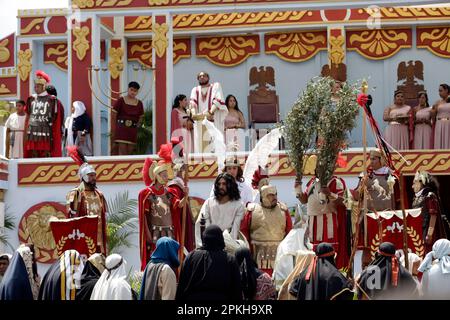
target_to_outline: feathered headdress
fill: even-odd
[[[87,160],[82,152],[78,147],[74,145],[75,146],[67,146],[67,152],[70,157],[79,165],[79,169],[78,173],[81,180],[87,181],[87,175],[91,173],[95,173],[95,169],[90,165],[88,164]]]
[[[157,154],[161,158],[157,161],[147,157],[145,160],[142,172],[143,176],[143,181],[146,186],[150,186],[157,177],[157,175],[163,171],[167,171],[169,180],[174,178],[172,166],[172,143],[169,143],[161,145],[160,149]]]
[[[43,71],[41,70],[37,70],[35,74],[35,83],[44,85],[44,86],[50,83],[51,81],[51,80],[50,76]]]
[[[260,182],[264,179],[268,179],[269,177],[268,175],[262,172],[263,171],[260,165],[256,171],[254,172],[251,184],[253,189],[258,190],[256,189],[260,189]]]

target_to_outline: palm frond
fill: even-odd
[[[133,246],[129,239],[133,234],[137,233],[137,224],[138,220],[137,213],[137,199],[129,199],[129,195],[128,191],[117,193],[116,197],[108,202],[108,206],[107,223],[108,249],[110,253],[120,253],[120,248],[129,248]]]
[[[15,224],[15,220],[13,215],[8,212],[9,207],[6,207],[5,210],[4,222],[4,226],[0,228],[0,243],[9,247],[14,251],[14,247],[10,244],[8,234],[7,236],[5,230],[15,230],[16,225]]]

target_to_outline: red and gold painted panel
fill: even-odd
[[[43,164],[31,163],[18,163],[18,184],[24,186],[58,184],[72,184],[76,185],[79,181],[78,173],[78,166],[72,162],[56,162]],[[420,152],[414,151],[404,151],[403,155],[408,163],[401,162],[398,156],[394,156],[396,168],[406,175],[414,175],[417,170],[422,170],[430,172],[434,175],[450,175],[450,150],[425,150]],[[142,183],[142,170],[144,157],[126,161],[122,160],[91,161],[96,170],[98,183]],[[213,179],[217,174],[217,158],[208,158],[194,157],[189,163],[188,170],[190,179]],[[344,152],[343,156],[347,162],[347,167],[337,169],[336,174],[343,176],[357,176],[362,172],[363,158],[362,150],[357,152]],[[295,172],[286,154],[271,155],[269,171],[270,175],[285,177],[293,177]],[[307,168],[304,175],[313,175],[313,168]],[[239,158],[241,164],[245,163],[245,155]]]
[[[55,43],[44,43],[44,63],[51,64],[55,65],[59,70],[67,71],[68,65],[68,47],[66,42],[59,42]]]
[[[180,59],[185,58],[190,58],[191,56],[191,39],[189,38],[181,38],[177,39],[173,39],[173,64],[176,64]]]
[[[111,31],[114,32],[114,17],[102,17],[100,21],[102,25]]]
[[[151,39],[129,39],[127,45],[127,57],[128,61],[137,61],[143,65],[150,68],[152,67],[152,52]]]
[[[8,182],[8,161],[1,159],[0,160],[0,181]]]
[[[417,27],[417,48],[425,48],[434,54],[438,56],[446,58],[450,58],[450,27]]]
[[[19,49],[17,53],[17,70],[19,77],[20,99],[25,100],[30,96],[30,75],[32,68],[32,53],[30,43],[21,43]]]
[[[196,38],[196,55],[199,57],[204,57],[214,64],[221,66],[230,67],[235,66],[245,61],[249,56],[259,54],[260,50],[259,39],[259,35],[241,35],[237,36],[202,37]]]
[[[366,58],[374,60],[386,59],[396,54],[401,48],[410,48],[412,45],[412,29],[379,29],[369,30],[365,29],[363,30],[346,30],[346,46],[348,50],[354,50]]]
[[[8,97],[17,96],[17,77],[16,75],[8,76],[4,76],[0,75],[0,97]]]
[[[152,23],[152,17],[150,16],[127,16],[125,17],[124,18],[124,31],[127,32],[146,32],[151,31]]]
[[[100,45],[100,57],[101,61],[105,61],[106,57],[106,40],[101,40]]]
[[[15,41],[15,33],[13,33],[8,36],[0,40],[0,68],[10,67],[14,67],[15,47],[14,45]]]
[[[127,53],[128,61],[137,61],[143,65],[152,68],[152,52],[151,39],[129,39],[127,45]],[[179,60],[183,58],[187,58],[191,57],[191,38],[180,38],[178,39],[173,39],[173,64],[176,64]]]
[[[265,53],[274,54],[285,61],[294,62],[299,62],[307,60],[311,58],[321,50],[327,50],[327,30],[323,31],[310,31],[302,32],[280,33],[273,33],[265,34],[264,38],[265,46]]]
[[[55,35],[59,35],[67,33],[67,22],[66,17],[62,16],[43,16],[41,17],[24,17],[20,18],[20,36],[32,36]]]
[[[55,202],[43,202],[33,206],[24,213],[19,223],[18,235],[20,243],[29,243],[34,244],[35,254],[37,262],[44,263],[51,263],[58,259],[57,247],[50,227],[49,220],[51,217],[55,217],[59,219],[67,219],[65,205]]]

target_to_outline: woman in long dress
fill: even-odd
[[[225,143],[234,151],[244,151],[245,147],[245,138],[244,133],[245,125],[245,120],[243,114],[239,108],[238,103],[236,97],[232,95],[228,95],[226,98],[225,103],[228,109],[228,113],[226,117],[224,122],[225,134]]]
[[[433,149],[432,140],[432,136],[431,113],[431,107],[429,106],[427,93],[425,91],[421,91],[418,95],[419,101],[419,105],[414,108],[414,130],[413,149]]]
[[[434,149],[450,149],[450,98],[449,94],[450,88],[447,84],[441,84],[439,88],[439,94],[442,99],[435,103],[432,110],[432,116],[435,121],[434,136]]]
[[[410,143],[412,139],[412,135],[410,135],[410,125],[412,118],[412,113],[411,115],[412,108],[404,103],[404,96],[402,91],[398,90],[394,92],[394,104],[390,105],[384,111],[383,120],[389,123],[385,130],[384,135],[387,142],[394,148],[398,150],[404,150],[410,148]]]
[[[193,122],[188,116],[186,109],[188,105],[187,96],[180,94],[175,97],[171,114],[171,137],[177,137],[182,136],[184,149],[190,153],[194,152],[193,143]]]
[[[92,125],[92,121],[86,112],[86,108],[83,102],[79,101],[74,101],[71,110],[72,114],[65,119],[65,125],[64,152],[68,146],[77,145],[81,150],[85,156],[92,156],[93,154],[92,139],[91,141],[90,133]]]

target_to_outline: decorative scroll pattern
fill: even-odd
[[[67,30],[67,21],[66,17],[59,14],[53,16],[45,14],[40,16],[32,17],[20,17],[20,36],[40,36],[59,35],[66,34]]]
[[[8,36],[0,40],[0,68],[11,67],[15,66],[14,65],[14,59],[15,53],[14,48],[15,38],[15,34],[13,33]]]
[[[204,57],[214,64],[221,66],[229,67],[237,65],[245,61],[249,56],[258,54],[260,50],[259,41],[259,35],[243,35],[241,36],[209,37],[205,37],[197,38],[196,47],[196,53],[198,57]]]
[[[329,59],[332,64],[337,65],[338,65],[344,62],[345,56],[345,50],[344,48],[345,40],[343,35],[340,35],[336,36],[330,35],[329,42],[330,46],[329,53]]]
[[[12,76],[6,77],[0,76],[0,97],[7,97],[16,96],[17,94],[17,76]]]
[[[164,55],[168,46],[168,39],[166,35],[168,31],[169,27],[166,23],[162,23],[162,24],[155,23],[154,27],[152,31],[153,31],[154,38],[152,40],[152,46],[156,51],[156,55],[161,59]]]
[[[295,24],[302,20],[307,11],[286,11],[284,12],[256,12],[217,14],[179,14],[174,16],[173,25],[175,30],[194,29],[201,29],[223,27],[239,27],[251,25],[256,25],[260,26],[264,25],[281,24]]]
[[[34,244],[36,258],[39,263],[51,263],[58,258],[57,248],[50,228],[49,221],[50,217],[55,217],[59,219],[65,219],[66,215],[65,214],[66,210],[64,206],[56,202],[43,202],[33,206],[25,212],[19,223],[18,235],[20,243],[30,243]]]
[[[144,40],[136,39],[138,40],[132,39],[134,40],[128,40],[127,47],[127,57],[128,61],[137,61],[143,65],[150,68],[152,67],[152,51],[151,40]]]
[[[151,31],[152,25],[152,17],[150,16],[141,16],[137,17],[125,17],[125,22],[124,31],[127,32],[147,32]]]
[[[111,47],[109,50],[109,60],[108,67],[112,79],[117,79],[120,75],[123,70],[124,66],[122,59],[124,53],[123,48],[115,48]]]
[[[89,28],[86,26],[84,26],[80,28],[74,28],[73,31],[73,35],[75,39],[73,43],[73,48],[76,52],[77,58],[81,61],[83,60],[86,55],[86,54],[90,47],[90,42],[86,39],[90,32]]]
[[[450,27],[427,27],[425,28],[417,28],[417,48],[425,48],[434,54],[438,56],[446,58],[450,58]]]
[[[31,60],[32,56],[32,52],[29,48],[25,50],[19,50],[18,53],[18,65],[17,67],[18,71],[21,81],[25,82],[28,78],[32,69],[32,64]]]
[[[81,9],[101,8],[112,7],[124,7],[129,5],[136,1],[133,0],[72,0],[72,5],[73,7],[77,7]]]
[[[411,29],[379,29],[375,30],[347,30],[347,49],[351,50],[355,50],[360,54],[369,59],[375,60],[386,59],[396,54],[401,48],[410,48],[412,45],[412,34]]]
[[[176,64],[180,59],[185,58],[190,58],[191,56],[191,39],[189,38],[181,38],[179,39],[174,39],[173,42],[173,64]]]
[[[423,18],[446,17],[450,17],[450,7],[421,8],[417,7],[391,7],[389,8],[369,8],[365,9],[367,13],[372,15],[378,14],[380,18],[390,19],[395,18]]]
[[[61,70],[67,71],[68,65],[68,50],[67,43],[59,42],[61,43],[44,43],[44,63],[50,64],[54,65]]]
[[[314,32],[282,33],[270,34],[265,34],[265,52],[268,53],[277,55],[281,59],[291,62],[299,62],[307,60],[313,57],[318,51],[327,49],[327,31],[316,31]]]
[[[57,162],[49,164],[34,164],[18,163],[18,185],[78,184],[79,180],[77,173],[78,166],[70,162]],[[402,171],[404,175],[414,175],[417,170],[427,171],[435,175],[450,175],[450,151],[406,151],[402,153],[409,163],[402,163],[398,156],[394,156],[394,161],[398,170]],[[97,161],[92,163],[96,170],[98,183],[141,183],[142,179],[141,169],[145,158],[141,159],[133,159],[126,162],[122,161]],[[208,159],[196,158],[190,164],[188,170],[190,179],[210,179],[215,177],[217,173],[217,164],[215,159]],[[348,165],[344,168],[337,168],[336,174],[343,176],[357,176],[362,172],[363,156],[362,152],[344,152],[343,155]],[[293,177],[295,173],[287,155],[282,154],[278,157],[271,155],[269,174],[278,176]],[[314,167],[307,168],[306,176],[314,174]],[[245,163],[245,157],[240,158],[241,163]]]

